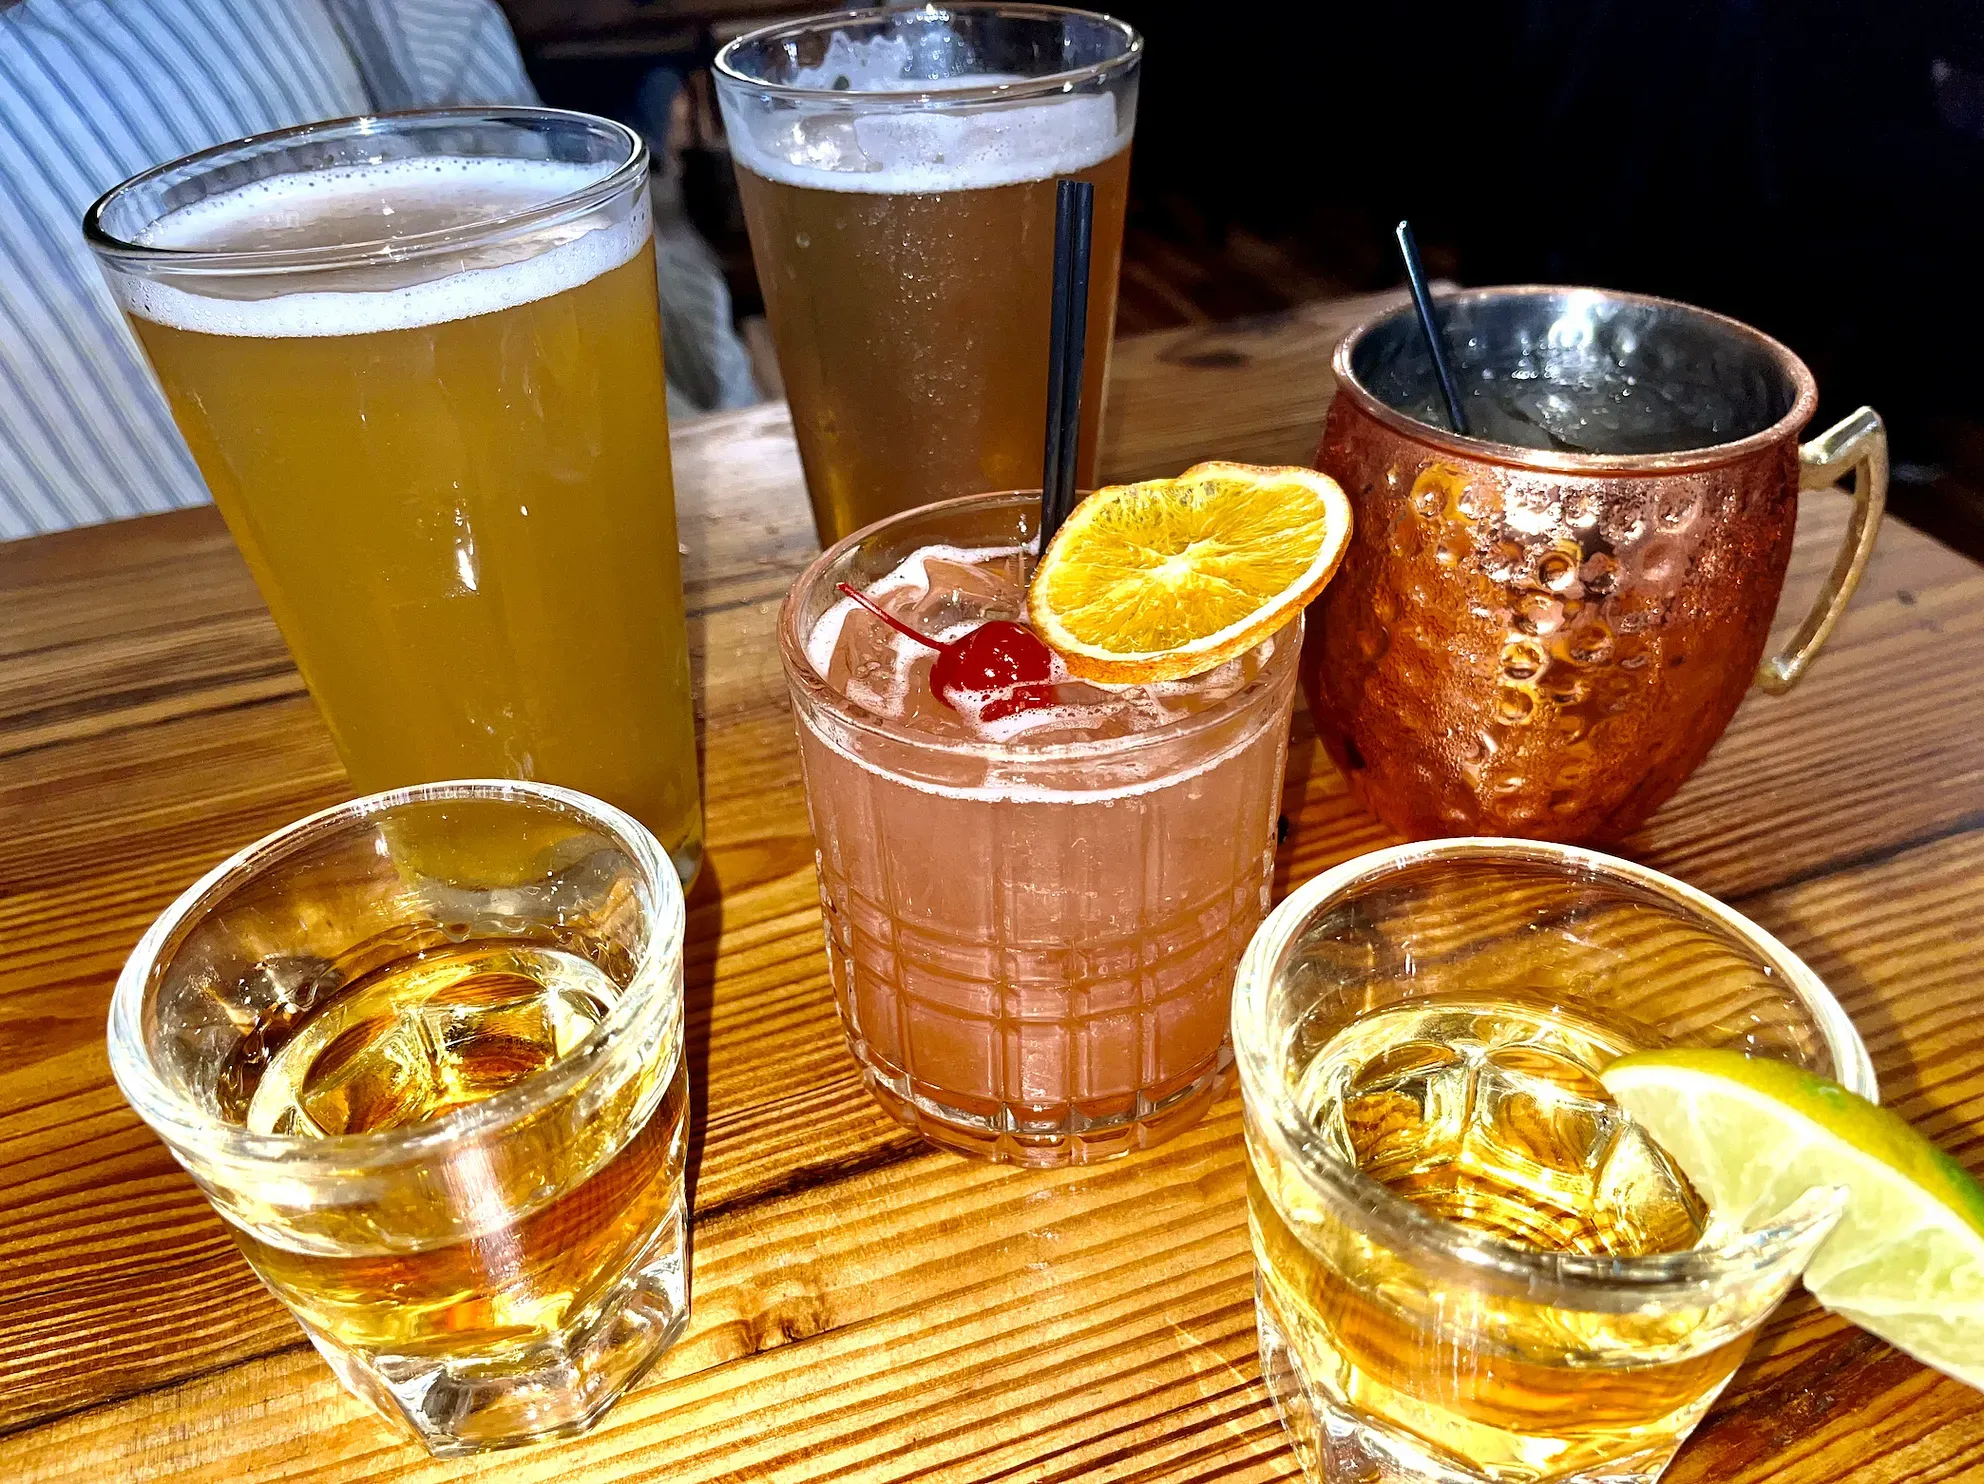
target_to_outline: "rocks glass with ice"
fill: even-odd
[[[1260,930],[1239,969],[1233,1028],[1244,1097],[1263,1374],[1309,1479],[1395,1484],[1652,1484],[1705,1413],[1841,1211],[1840,1191],[1810,1190],[1755,1225],[1703,1202],[1664,1150],[1609,1096],[1599,1076],[1617,1056],[1663,1047],[1719,1047],[1785,1060],[1875,1097],[1869,1056],[1842,1009],[1810,969],[1762,930],[1699,891],[1632,863],[1565,846],[1506,839],[1453,839],[1384,850],[1329,870],[1293,893]]]
[[[578,1432],[591,1424],[660,1356],[688,1319],[684,1166],[688,1082],[682,1056],[682,898],[676,869],[651,833],[625,813],[573,792],[515,781],[430,784],[357,800],[312,816],[245,849],[188,890],[145,934],[120,975],[109,1020],[110,1062],[121,1091],[207,1194],[239,1248],[347,1387],[439,1455],[464,1454]]]

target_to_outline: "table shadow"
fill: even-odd
[[[686,900],[687,914],[683,968],[684,990],[683,1057],[689,1075],[689,1122],[685,1159],[685,1193],[693,1223],[695,1198],[708,1130],[708,1075],[717,959],[723,924],[721,887],[715,865],[706,858]]]

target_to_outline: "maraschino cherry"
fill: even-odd
[[[954,698],[960,692],[989,698],[972,709],[981,721],[996,721],[1022,712],[1056,705],[1051,650],[1031,629],[1017,622],[990,619],[949,644],[931,639],[900,621],[863,593],[844,582],[837,585],[840,592],[896,631],[938,653],[930,674],[931,689],[941,703],[955,711],[963,710]]]

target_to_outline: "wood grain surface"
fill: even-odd
[[[114,973],[148,921],[196,875],[250,839],[350,793],[323,729],[218,518],[203,510],[0,546],[0,1475],[12,1480],[660,1480],[1255,1481],[1296,1476],[1257,1370],[1236,1100],[1172,1144],[1109,1166],[1044,1174],[985,1167],[928,1150],[871,1106],[844,1051],[825,974],[811,850],[771,628],[777,600],[815,546],[786,415],[777,405],[685,424],[674,443],[705,767],[710,863],[691,900],[689,963],[695,1312],[686,1338],[590,1437],[481,1461],[434,1463],[346,1396],[282,1310],[256,1285],[197,1191],[120,1100],[105,1066],[102,1026]],[[1889,1101],[1975,1171],[1984,1165],[1984,569],[1891,524],[1848,616],[1809,679],[1786,699],[1752,697],[1706,767],[1626,850],[1734,903],[1808,958],[1862,1028]],[[1984,1481],[1984,1401],[1799,1299],[1788,1304],[1669,1476],[1679,1481]],[[1313,450],[1330,391],[1328,348],[1372,303],[1345,300],[1258,322],[1145,336],[1116,348],[1103,456],[1112,478],[1172,472],[1205,455],[1300,462]],[[1298,713],[1279,886],[1388,840],[1348,795]],[[1797,612],[1829,564],[1845,501],[1808,495],[1785,611]]]

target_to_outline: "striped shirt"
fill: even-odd
[[[80,234],[81,214],[102,191],[152,166],[238,137],[328,118],[408,107],[536,102],[513,38],[495,0],[13,0],[0,0],[0,540],[206,502],[208,493],[161,395]],[[732,338],[721,277],[715,279],[717,320],[703,334]],[[709,283],[689,284],[694,319],[708,316]],[[734,374],[730,394],[703,400],[735,405]],[[672,255],[693,260],[696,242]]]

